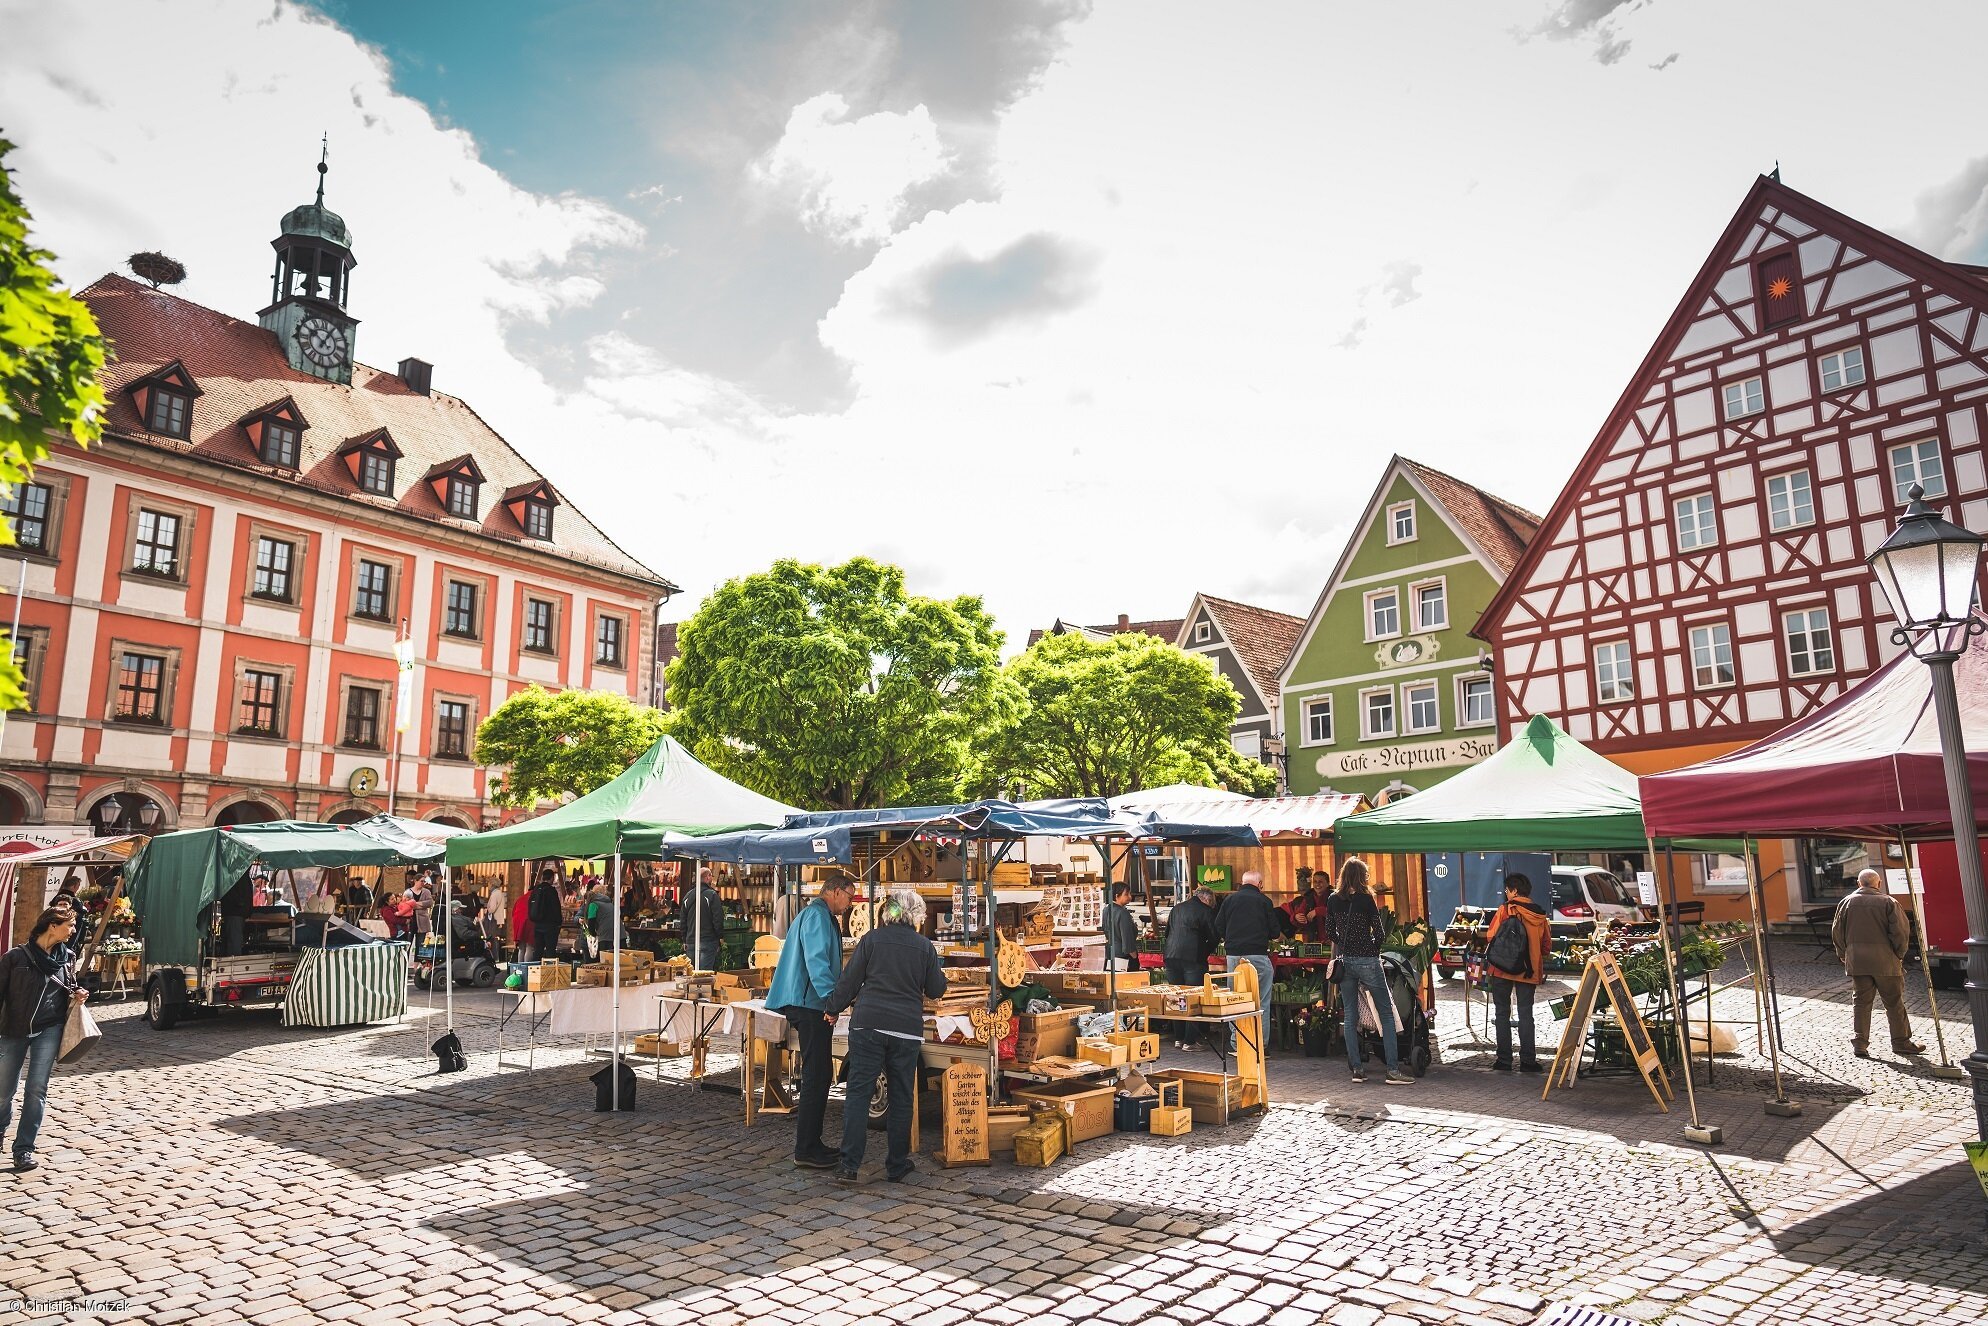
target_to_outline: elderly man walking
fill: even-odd
[[[1903,958],[1910,948],[1910,931],[1901,905],[1883,891],[1883,876],[1875,869],[1866,869],[1858,875],[1858,888],[1842,900],[1835,913],[1832,935],[1835,950],[1854,986],[1854,1020],[1853,1051],[1859,1058],[1870,1058],[1868,1044],[1874,999],[1882,999],[1886,1010],[1892,1051],[1899,1055],[1923,1055],[1926,1045],[1914,1041],[1903,998]]]

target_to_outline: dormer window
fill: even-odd
[[[552,507],[545,502],[528,501],[523,505],[524,517],[522,524],[528,536],[537,539],[550,541],[552,534]]]
[[[478,521],[480,489],[484,476],[473,454],[465,454],[431,467],[425,477],[436,500],[448,516],[469,521]]]
[[[273,467],[294,470],[300,469],[302,432],[308,425],[292,399],[287,397],[244,418],[241,423],[251,447],[262,462]]]
[[[451,477],[447,483],[446,508],[450,515],[466,519],[474,519],[477,514],[477,484],[460,477]]]
[[[156,372],[138,380],[132,387],[135,403],[146,428],[152,432],[179,439],[190,437],[192,402],[202,392],[191,376],[177,360]]]
[[[361,491],[375,496],[392,497],[394,492],[395,462],[402,454],[387,430],[383,429],[349,441],[339,454],[349,467],[355,482]]]
[[[553,537],[553,511],[560,502],[545,480],[538,479],[514,487],[506,491],[501,500],[522,532],[529,538],[550,542]]]

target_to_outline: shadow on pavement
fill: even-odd
[[[1988,1205],[1977,1179],[1964,1160],[1844,1205],[1771,1235],[1778,1250],[1789,1259],[1814,1265],[1834,1267],[1872,1278],[1906,1280],[1975,1294],[1988,1293]]]

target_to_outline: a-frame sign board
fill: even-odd
[[[1611,954],[1599,953],[1590,958],[1572,1000],[1568,1021],[1542,1091],[1543,1100],[1555,1085],[1571,1086],[1576,1076],[1600,994],[1605,991],[1631,1055],[1660,1109],[1668,1113],[1668,1100],[1674,1096],[1667,1074],[1618,963]]]

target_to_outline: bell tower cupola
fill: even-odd
[[[299,372],[350,385],[357,320],[346,313],[352,270],[357,264],[351,253],[349,231],[343,219],[323,206],[329,141],[317,167],[319,179],[314,202],[290,210],[282,219],[279,236],[271,243],[276,253],[271,304],[260,313],[260,325],[277,335],[290,365]]]

